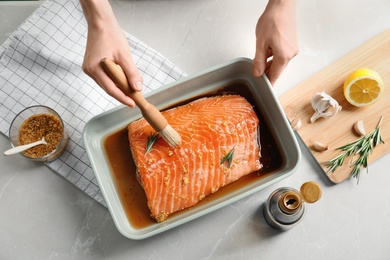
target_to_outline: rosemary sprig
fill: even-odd
[[[223,157],[220,163],[221,164],[222,164],[227,161],[228,165],[228,167],[229,169],[232,163],[235,150],[236,146],[234,146],[232,150]]]
[[[146,150],[145,154],[149,152],[150,152],[151,149],[155,142],[159,140],[160,138],[157,132],[153,132],[155,133],[151,133],[147,140],[146,149]]]
[[[366,168],[368,174],[368,158],[370,154],[372,154],[375,147],[384,142],[380,130],[380,126],[383,119],[382,115],[376,127],[373,131],[366,135],[346,145],[340,147],[335,150],[342,150],[343,152],[334,158],[327,162],[326,166],[328,169],[327,174],[336,171],[339,166],[342,166],[346,158],[350,156],[350,167],[354,167],[353,168],[350,174],[350,178],[352,177],[356,178],[359,183],[360,171],[362,167]],[[352,161],[355,155],[359,156],[355,162]]]

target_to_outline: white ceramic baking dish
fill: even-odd
[[[296,169],[300,160],[300,151],[296,138],[272,88],[266,77],[254,78],[252,74],[252,60],[245,58],[239,58],[187,77],[149,93],[146,97],[150,103],[154,104],[157,108],[162,109],[205,94],[214,92],[223,87],[238,81],[244,82],[248,85],[254,101],[259,108],[275,140],[282,158],[282,164],[278,169],[262,178],[223,196],[177,215],[170,217],[162,223],[157,223],[144,228],[135,228],[128,219],[124,210],[106,157],[103,148],[103,143],[106,137],[114,132],[125,128],[131,122],[141,117],[140,109],[131,109],[124,106],[120,106],[92,118],[86,125],[83,132],[83,141],[93,169],[110,212],[119,231],[126,237],[133,239],[143,239],[170,229],[209,213],[254,193],[291,175]]]

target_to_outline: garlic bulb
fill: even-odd
[[[316,121],[319,118],[324,117],[322,118],[327,118],[336,115],[338,111],[340,111],[342,108],[335,99],[334,99],[323,91],[323,92],[318,93],[312,97],[311,103],[313,108],[315,111],[314,115],[310,119],[312,123]]]

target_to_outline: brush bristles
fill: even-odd
[[[175,130],[168,124],[163,130],[159,132],[160,136],[172,147],[174,147],[180,145],[181,141],[181,137],[176,130]]]

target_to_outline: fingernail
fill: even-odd
[[[143,86],[141,81],[137,81],[135,84],[135,88],[137,91],[141,91],[143,87]]]
[[[261,75],[259,70],[258,69],[254,69],[253,73],[254,77],[260,77]]]

